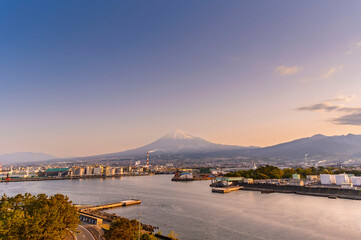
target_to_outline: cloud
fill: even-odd
[[[302,111],[320,111],[331,112],[335,111],[342,112],[351,112],[359,110],[361,110],[361,108],[347,107],[342,106],[344,105],[333,105],[326,102],[322,102],[324,103],[319,103],[306,106],[298,108],[295,110]]]
[[[338,106],[333,106],[326,103],[317,103],[319,104],[314,104],[302,107],[297,108],[296,110],[301,111],[317,111],[322,110],[320,111],[325,111],[329,112],[334,111],[338,109]]]
[[[361,111],[359,112],[358,112],[347,115],[342,116],[331,120],[334,124],[341,125],[351,125],[360,126],[361,124]]]
[[[347,107],[346,107],[341,104],[333,104],[331,103],[338,102],[348,102],[356,98],[356,95],[344,96],[346,95],[341,95],[336,98],[331,99],[323,101],[323,102],[310,105],[297,108],[296,110],[301,111],[323,111],[330,112],[334,111],[347,112],[356,111],[360,109],[361,108]]]
[[[349,102],[357,97],[355,96],[357,95],[352,95],[348,96],[340,95],[339,97],[332,99],[327,100],[324,102]]]
[[[290,67],[282,65],[277,67],[276,67],[274,71],[277,74],[283,76],[289,75],[293,75],[299,73],[302,69],[301,67],[295,66],[288,66]]]
[[[352,100],[357,96],[353,95],[349,96],[344,96],[342,95],[336,98],[327,100],[323,102],[297,108],[296,110],[299,111],[308,111],[331,112],[340,112],[347,113],[347,114],[342,116],[331,119],[330,122],[331,122],[338,125],[353,125],[360,126],[361,124],[361,107],[347,107],[341,104],[332,104],[332,102],[348,102]]]
[[[352,47],[349,51],[346,52],[347,55],[349,55],[353,53],[359,49],[360,47],[361,49],[361,41],[354,43]]]
[[[343,65],[339,65],[341,66],[333,67],[329,69],[324,70],[320,77],[324,79],[330,78],[331,77],[338,72],[339,72],[343,69]]]

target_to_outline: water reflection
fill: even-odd
[[[183,183],[170,181],[171,176],[132,177],[101,179],[91,179],[37,182],[26,182],[1,184],[0,193],[11,195],[24,192],[54,194],[59,192],[67,195],[77,204],[99,204],[134,198],[142,199],[141,205],[109,210],[125,217],[132,218],[137,218],[137,212],[142,211],[142,222],[158,226],[166,233],[172,230],[180,234],[181,239],[295,239],[361,239],[361,201],[357,201],[274,193],[275,194],[262,194],[250,191],[241,191],[224,194],[211,193],[208,181]]]

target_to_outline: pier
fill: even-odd
[[[228,193],[233,191],[237,191],[238,190],[243,189],[243,186],[239,186],[237,187],[218,188],[212,188],[212,192],[217,193]]]
[[[94,206],[79,207],[82,209],[80,210],[89,211],[99,211],[114,208],[127,206],[141,204],[141,200],[137,199],[129,199],[131,200],[126,200],[118,202],[106,204]]]

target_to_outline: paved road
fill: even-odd
[[[93,234],[97,240],[104,240],[106,239],[102,236],[104,233],[104,232],[99,226],[95,225],[83,225],[87,230]]]
[[[80,225],[79,225],[77,229],[77,231],[78,231],[80,232],[76,234],[75,239],[78,240],[98,240],[96,239],[95,239],[91,233],[84,227]]]

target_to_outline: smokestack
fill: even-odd
[[[149,152],[147,152],[147,162],[146,167],[149,168]]]

